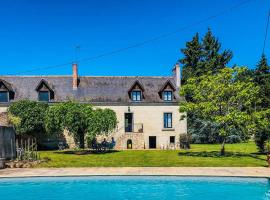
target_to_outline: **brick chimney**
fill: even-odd
[[[179,63],[177,63],[174,65],[173,72],[173,73],[175,80],[176,87],[179,89],[181,86],[181,72]]]
[[[72,78],[73,76],[73,90],[77,90],[78,86],[78,67],[77,63],[74,63],[72,64],[73,74]]]

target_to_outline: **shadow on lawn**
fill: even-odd
[[[260,154],[256,153],[249,153],[251,154],[246,153],[230,152],[225,152],[225,155],[223,156],[220,155],[220,151],[204,151],[200,152],[179,152],[178,155],[181,156],[201,157],[210,157],[215,158],[230,157],[234,157],[238,158],[245,157],[249,157],[260,160],[264,160],[265,162],[265,159],[259,157]]]
[[[116,153],[120,151],[114,150],[106,151],[102,151],[86,150],[65,150],[63,151],[57,151],[53,153],[60,154],[66,154],[81,155],[97,154],[107,154]]]

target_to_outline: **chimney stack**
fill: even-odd
[[[176,63],[173,69],[174,76],[175,80],[176,87],[179,89],[181,86],[181,74],[180,67],[179,63]]]
[[[78,86],[78,67],[77,63],[73,63],[72,65],[73,73],[73,90],[77,90]]]

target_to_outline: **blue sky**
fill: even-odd
[[[80,50],[78,54],[79,59],[95,56],[129,46],[152,38],[162,34],[174,31],[182,27],[187,26],[217,13],[238,3],[243,0],[129,0],[42,0],[10,0],[0,2],[0,24],[1,28],[0,35],[0,74],[25,74],[32,75],[43,74],[67,75],[71,73],[71,66],[67,65],[62,67],[32,71],[30,70],[71,62],[75,57],[75,46],[80,44]],[[181,56],[180,49],[185,46],[185,42],[191,39],[194,34],[198,31],[202,36],[210,26],[214,33],[223,44],[223,48],[227,48],[233,50],[234,56],[229,66],[235,64],[253,67],[261,56],[268,11],[270,7],[270,0],[254,0],[221,16],[159,40],[115,54],[86,62],[79,62],[79,75],[170,75],[172,66]],[[266,54],[270,60],[270,29],[266,44]]]

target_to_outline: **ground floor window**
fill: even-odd
[[[170,142],[171,144],[175,144],[175,136],[170,136]]]

